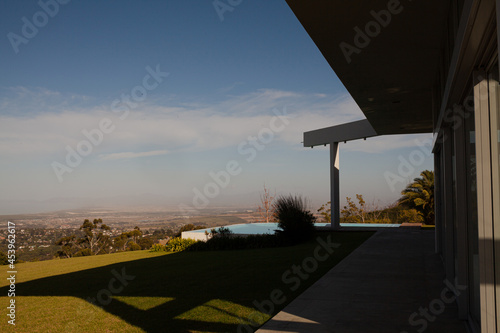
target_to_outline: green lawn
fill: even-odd
[[[185,252],[173,254],[153,253],[142,251],[21,264],[17,264],[16,299],[16,329],[7,323],[8,290],[6,276],[7,266],[0,266],[0,308],[2,309],[0,327],[0,332],[236,332],[239,325],[246,325],[244,332],[250,327],[254,329],[269,319],[271,315],[257,311],[253,303],[272,305],[275,314],[369,237],[373,232],[320,233],[324,244],[328,237],[340,246],[328,255],[324,248],[316,249],[321,246],[318,240],[292,247],[237,251]],[[293,265],[307,265],[298,273],[291,270]],[[93,298],[96,305],[90,304]]]

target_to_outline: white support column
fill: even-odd
[[[338,141],[330,144],[330,187],[331,193],[331,229],[336,230],[340,229],[340,209],[339,172],[339,146]]]

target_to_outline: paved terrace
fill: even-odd
[[[278,332],[302,332],[306,333],[325,332],[348,333],[380,333],[445,332],[466,333],[465,323],[459,320],[455,302],[450,303],[451,293],[442,293],[446,288],[444,270],[441,260],[434,252],[434,231],[409,228],[389,228],[379,231],[313,285],[257,331],[261,333]],[[411,325],[410,318],[414,312],[419,313],[422,307],[424,315],[416,314]],[[434,313],[428,309],[432,305]],[[444,303],[446,308],[440,308]]]

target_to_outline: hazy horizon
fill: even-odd
[[[191,203],[191,207],[200,212],[216,208],[226,208],[251,209],[256,210],[260,204],[260,197],[262,191],[234,196],[221,196],[212,201],[210,205],[204,208],[197,209],[191,202],[192,198],[188,197],[180,198],[166,197],[148,194],[131,196],[120,196],[104,198],[81,198],[76,197],[70,198],[51,198],[39,201],[8,200],[0,202],[0,215],[16,215],[46,213],[65,211],[88,211],[98,209],[120,212],[144,212],[161,211],[165,212],[182,211],[182,207]],[[293,195],[302,195],[308,203],[308,208],[314,212],[322,205],[327,203],[329,197],[324,200],[314,200],[299,193],[276,193],[276,196],[292,194]],[[363,196],[368,206],[382,208],[394,203],[397,200],[383,200],[364,195]],[[346,205],[346,200],[344,196],[341,200],[341,206]],[[356,201],[354,192],[350,197]]]

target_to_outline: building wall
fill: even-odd
[[[443,46],[439,72],[435,87],[434,117],[436,190],[436,250],[443,258],[447,279],[458,286],[466,287],[465,292],[456,292],[460,318],[466,320],[472,332],[500,332],[500,323],[496,322],[500,315],[500,148],[500,98],[498,58],[498,27],[500,9],[494,0],[461,1],[452,1],[445,29],[447,42]]]

